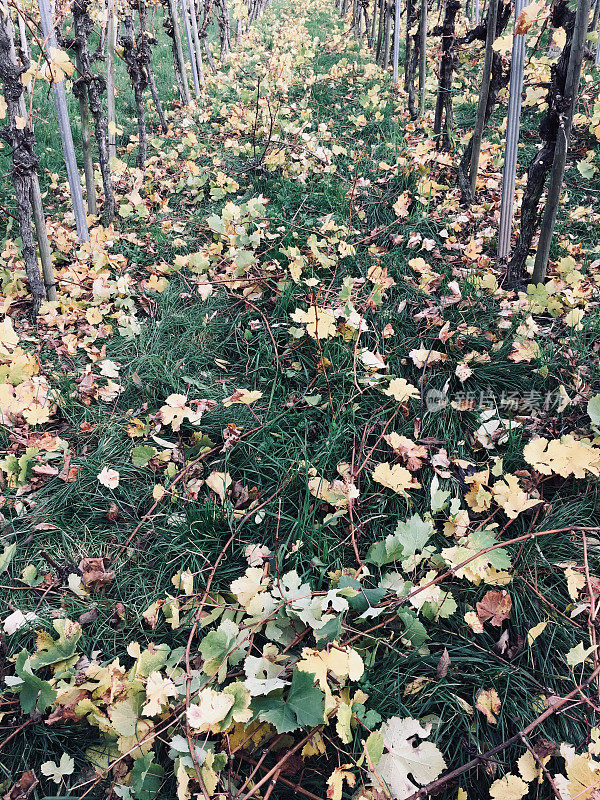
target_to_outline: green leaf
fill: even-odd
[[[440,618],[448,618],[457,611],[457,605],[450,593],[441,595],[441,601],[426,601],[421,607],[421,613],[427,620],[436,621]]]
[[[384,542],[379,542],[372,545],[367,554],[366,560],[379,566],[414,556],[416,552],[422,550],[434,531],[433,523],[428,520],[424,520],[417,514],[404,521],[399,521],[394,533],[386,538]]]
[[[341,576],[338,584],[340,589],[350,588],[355,590],[355,595],[345,595],[350,607],[355,611],[362,614],[372,607],[377,605],[382,598],[388,593],[388,589],[378,588],[370,589],[364,588],[360,582],[347,576]]]
[[[425,628],[414,612],[406,610],[401,610],[397,614],[405,626],[405,630],[402,636],[403,640],[406,640],[409,644],[418,649],[429,639],[429,637]]]
[[[373,729],[382,722],[382,717],[376,710],[372,709],[367,710],[363,704],[353,703],[353,710],[357,717],[369,731]]]
[[[323,626],[319,629],[313,630],[314,639],[322,645],[326,642],[332,642],[340,638],[342,630],[342,616],[339,615],[330,620]]]
[[[398,522],[394,535],[397,541],[402,545],[404,559],[413,556],[424,548],[434,531],[434,527],[432,522],[423,520],[417,513],[407,520]]]
[[[205,660],[203,667],[205,673],[212,677],[225,665],[226,670],[227,657],[235,643],[235,638],[229,635],[226,631],[221,629],[211,631],[204,637],[200,643],[199,648],[202,655]]]
[[[274,725],[278,733],[288,733],[303,727],[314,727],[323,723],[324,705],[324,693],[314,686],[315,677],[312,673],[304,672],[296,668],[293,670],[292,683],[286,699],[281,696],[277,697],[253,698],[252,705],[255,713],[261,720],[269,722]]]
[[[113,728],[120,736],[129,737],[136,735],[140,721],[135,701],[136,697],[132,697],[116,702],[112,703],[108,709],[108,714]]]
[[[474,532],[468,536],[468,547],[478,552],[498,543],[493,534],[482,530]],[[503,548],[499,548],[486,554],[480,558],[488,561],[496,570],[507,570],[511,568],[511,563],[510,556],[507,550]],[[470,564],[471,568],[478,563],[478,559]]]
[[[234,263],[241,269],[247,269],[250,265],[256,261],[255,255],[250,251],[244,250],[240,250],[236,255],[234,259]]]
[[[378,732],[372,732],[367,738],[365,742],[365,749],[373,766],[377,765],[383,754],[384,743],[382,735]]]
[[[135,760],[131,773],[131,786],[134,796],[139,800],[152,800],[157,794],[161,787],[164,771],[163,767],[153,761],[153,753],[151,752]]]
[[[591,420],[594,425],[600,425],[600,394],[597,394],[588,401],[587,406],[587,413]]]
[[[225,227],[223,219],[215,214],[213,214],[208,217],[206,221],[209,227],[214,233],[225,234]]]
[[[581,175],[586,179],[591,179],[594,175],[597,168],[587,160],[583,160],[576,163],[577,168]]]
[[[53,626],[58,635],[58,639],[53,640],[48,634],[30,659],[31,667],[35,669],[67,660],[75,654],[77,643],[81,637],[82,633],[80,624],[65,618],[54,620]]]
[[[132,461],[135,467],[143,467],[147,465],[152,458],[156,455],[157,451],[155,447],[147,445],[140,445],[132,449]]]
[[[147,677],[151,672],[158,671],[166,664],[170,651],[170,647],[165,643],[156,644],[151,642],[148,648],[142,651],[138,657],[135,664],[133,674]]]
[[[39,575],[37,568],[32,564],[28,564],[23,570],[21,574],[21,581],[30,587],[34,587],[40,585],[44,579],[42,575]]]
[[[19,698],[22,710],[26,713],[32,713],[36,708],[43,713],[56,699],[57,695],[48,682],[41,679],[32,672],[28,651],[24,650],[18,656],[15,665],[15,673],[22,682],[20,689],[16,687],[19,692]]]
[[[402,550],[401,546],[389,553],[386,546],[387,541],[374,543],[369,549],[365,558],[368,563],[372,563],[378,566],[382,566],[392,561],[402,559]]]
[[[4,549],[0,556],[0,573],[3,573],[8,567],[10,563],[16,552],[17,547],[16,542],[15,544],[7,545]]]

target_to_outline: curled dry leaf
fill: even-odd
[[[10,789],[7,794],[4,795],[4,800],[26,800],[33,791],[39,782],[33,770],[28,770],[23,773],[21,777]]]
[[[445,648],[441,656],[436,669],[436,674],[438,679],[445,677],[448,671],[451,662],[449,654],[447,648]]]
[[[109,565],[109,559],[105,557],[98,557],[96,558],[83,558],[79,564],[79,569],[82,574],[82,581],[85,587],[95,590],[99,590],[106,587],[115,579],[115,572],[107,569]]]

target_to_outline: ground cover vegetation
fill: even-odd
[[[81,1],[52,10],[15,4],[0,10],[0,76],[4,91],[0,361],[0,590],[5,604],[0,618],[0,779],[4,798],[179,798],[465,798],[589,800],[600,792],[600,663],[598,649],[600,424],[598,182],[597,15],[586,3],[487,4],[333,4],[328,0],[286,0],[228,7],[226,2],[92,7]],[[525,44],[523,108],[506,112],[520,43]],[[58,135],[57,112],[73,125],[74,147]],[[510,140],[519,166],[505,204],[509,157]],[[38,213],[42,204],[49,247],[46,260]]]

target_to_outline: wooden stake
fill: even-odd
[[[80,242],[89,241],[89,235],[80,179],[71,129],[64,82],[52,83],[52,87],[55,106],[61,139],[77,232]],[[42,29],[44,37],[44,47],[48,60],[51,61],[50,48],[58,49],[53,20],[50,0],[38,0]]]

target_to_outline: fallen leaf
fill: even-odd
[[[119,485],[120,475],[118,471],[105,467],[97,475],[98,482],[107,488],[114,489]]]
[[[497,591],[489,590],[484,596],[476,605],[478,618],[483,622],[488,621],[495,626],[501,626],[504,621],[509,618],[512,607],[512,600],[509,594],[504,590]]]
[[[481,690],[477,693],[475,706],[486,718],[489,724],[496,724],[497,718],[501,708],[501,702],[496,690],[492,688],[493,689]]]
[[[377,464],[372,474],[373,479],[385,487],[391,489],[398,494],[405,495],[407,490],[421,488],[421,484],[416,480],[409,470],[399,465],[395,465],[386,462]]]
[[[102,557],[86,558],[81,559],[78,567],[82,575],[82,582],[86,588],[90,588],[95,590],[99,590],[109,585],[114,580],[115,576],[114,571],[106,569],[110,563],[108,558]]]

